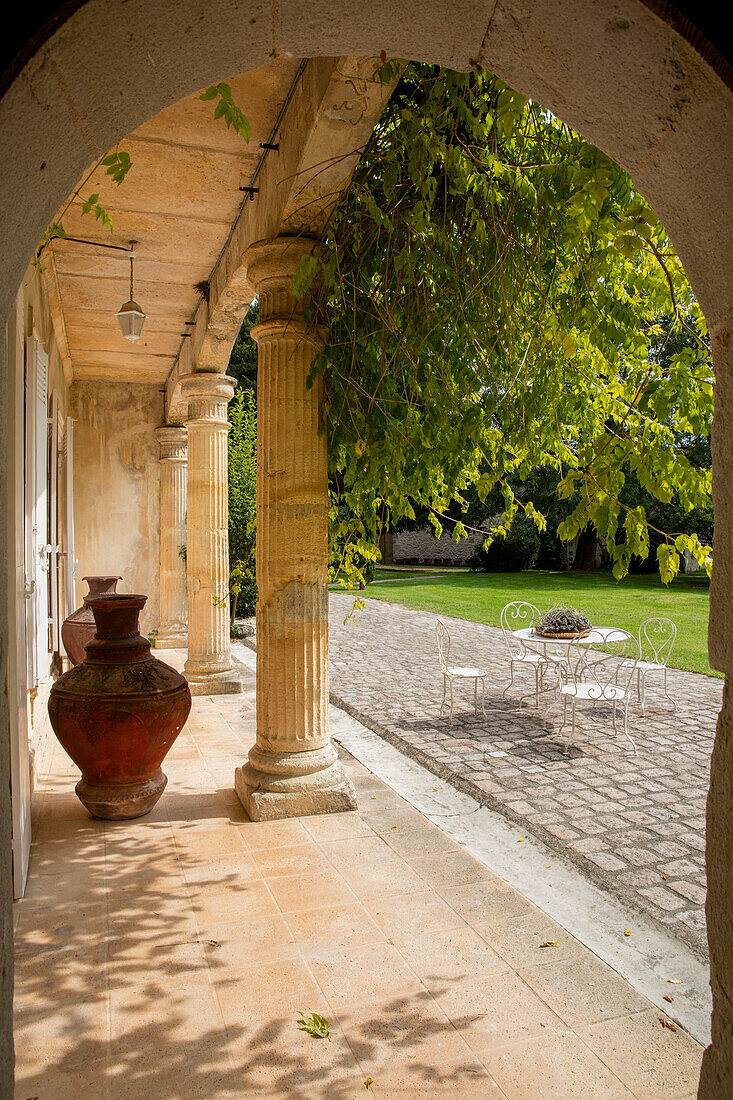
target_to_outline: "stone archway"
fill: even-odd
[[[362,3],[318,0],[306,9],[294,0],[271,3],[212,0],[204,12],[194,0],[148,4],[110,0],[100,21],[98,4],[81,4],[38,49],[9,85],[0,104],[0,140],[6,153],[0,189],[0,234],[5,244],[0,289],[0,311],[5,319],[37,241],[89,162],[159,110],[213,81],[262,65],[271,56],[373,55],[379,52],[466,68],[475,60],[556,113],[626,168],[667,227],[708,320],[717,379],[714,472],[717,536],[710,632],[711,662],[720,670],[733,673],[733,630],[729,611],[733,596],[733,480],[730,476],[733,423],[733,295],[731,206],[733,170],[733,92],[699,52],[640,0],[618,0],[613,5],[585,0],[470,0],[457,7],[438,0],[366,9]],[[713,1044],[705,1058],[701,1096],[722,1096],[733,1093],[733,963],[730,952],[733,903],[729,871],[733,850],[733,708],[727,691],[713,759],[708,812],[709,929],[714,999]],[[7,653],[6,575],[0,580],[0,653]],[[6,483],[0,480],[0,537],[6,539]],[[1,1062],[9,1081],[10,1050],[8,1030]],[[1,951],[10,943],[7,903]],[[0,841],[8,852],[6,811]],[[6,700],[2,698],[0,721],[7,728]],[[1,1001],[7,1007],[10,986],[6,980]]]

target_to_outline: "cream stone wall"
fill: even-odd
[[[162,398],[157,385],[112,382],[75,381],[71,388],[72,414],[75,418],[74,494],[75,530],[75,557],[78,562],[76,587],[77,607],[88,588],[80,578],[94,574],[117,574],[123,577],[118,590],[146,594],[149,600],[140,618],[143,634],[158,626],[159,602],[159,510],[160,488],[159,444],[155,432],[162,420]]]

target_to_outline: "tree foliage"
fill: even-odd
[[[236,379],[238,385],[241,389],[251,391],[256,400],[257,384],[257,345],[250,335],[251,329],[259,320],[259,304],[257,299],[249,308],[234,343],[228,364],[227,373]]]
[[[539,469],[556,474],[558,497],[568,503],[558,534],[567,541],[590,524],[606,538],[616,577],[624,576],[634,555],[647,556],[651,520],[644,504],[626,504],[622,494],[629,476],[657,502],[678,501],[683,513],[710,503],[710,472],[692,462],[677,444],[681,435],[708,437],[712,413],[712,374],[703,318],[665,231],[624,170],[551,114],[479,68],[465,74],[414,63],[407,66],[330,225],[319,262],[306,264],[293,283],[297,293],[313,290],[312,317],[328,334],[314,369],[323,375],[333,491],[330,511],[332,567],[356,574],[363,562],[375,559],[378,529],[412,518],[424,507],[438,535],[450,514],[501,490],[503,532],[523,513],[543,532],[547,515],[520,487]],[[658,564],[665,581],[675,575],[685,546],[702,559],[709,553],[692,532],[659,531]],[[686,346],[665,355],[680,330],[690,336]],[[466,533],[460,518],[453,524],[456,539]]]
[[[252,614],[256,603],[255,566],[254,555],[256,532],[256,409],[252,390],[238,389],[229,407],[230,430],[228,441],[229,541],[230,594],[233,598],[232,620],[238,608],[243,614]]]

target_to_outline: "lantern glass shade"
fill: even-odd
[[[137,303],[131,299],[122,306],[116,315],[119,323],[122,334],[125,338],[131,341],[136,341],[140,338],[146,317]]]

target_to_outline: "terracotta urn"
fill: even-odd
[[[87,643],[94,637],[95,629],[94,617],[92,611],[87,602],[90,596],[115,593],[117,584],[122,578],[118,576],[86,576],[82,578],[88,584],[89,592],[84,598],[83,605],[71,614],[62,624],[61,633],[63,643],[71,664],[75,666],[81,663],[84,659],[84,649]]]
[[[51,724],[62,745],[82,773],[75,792],[93,816],[113,820],[139,817],[149,812],[159,799],[168,781],[160,766],[185,723],[192,705],[189,687],[182,675],[152,655],[149,641],[139,634],[139,615],[148,597],[134,594],[104,594],[84,598],[94,617],[96,633],[87,646],[84,661],[60,677],[52,686],[48,705]]]

